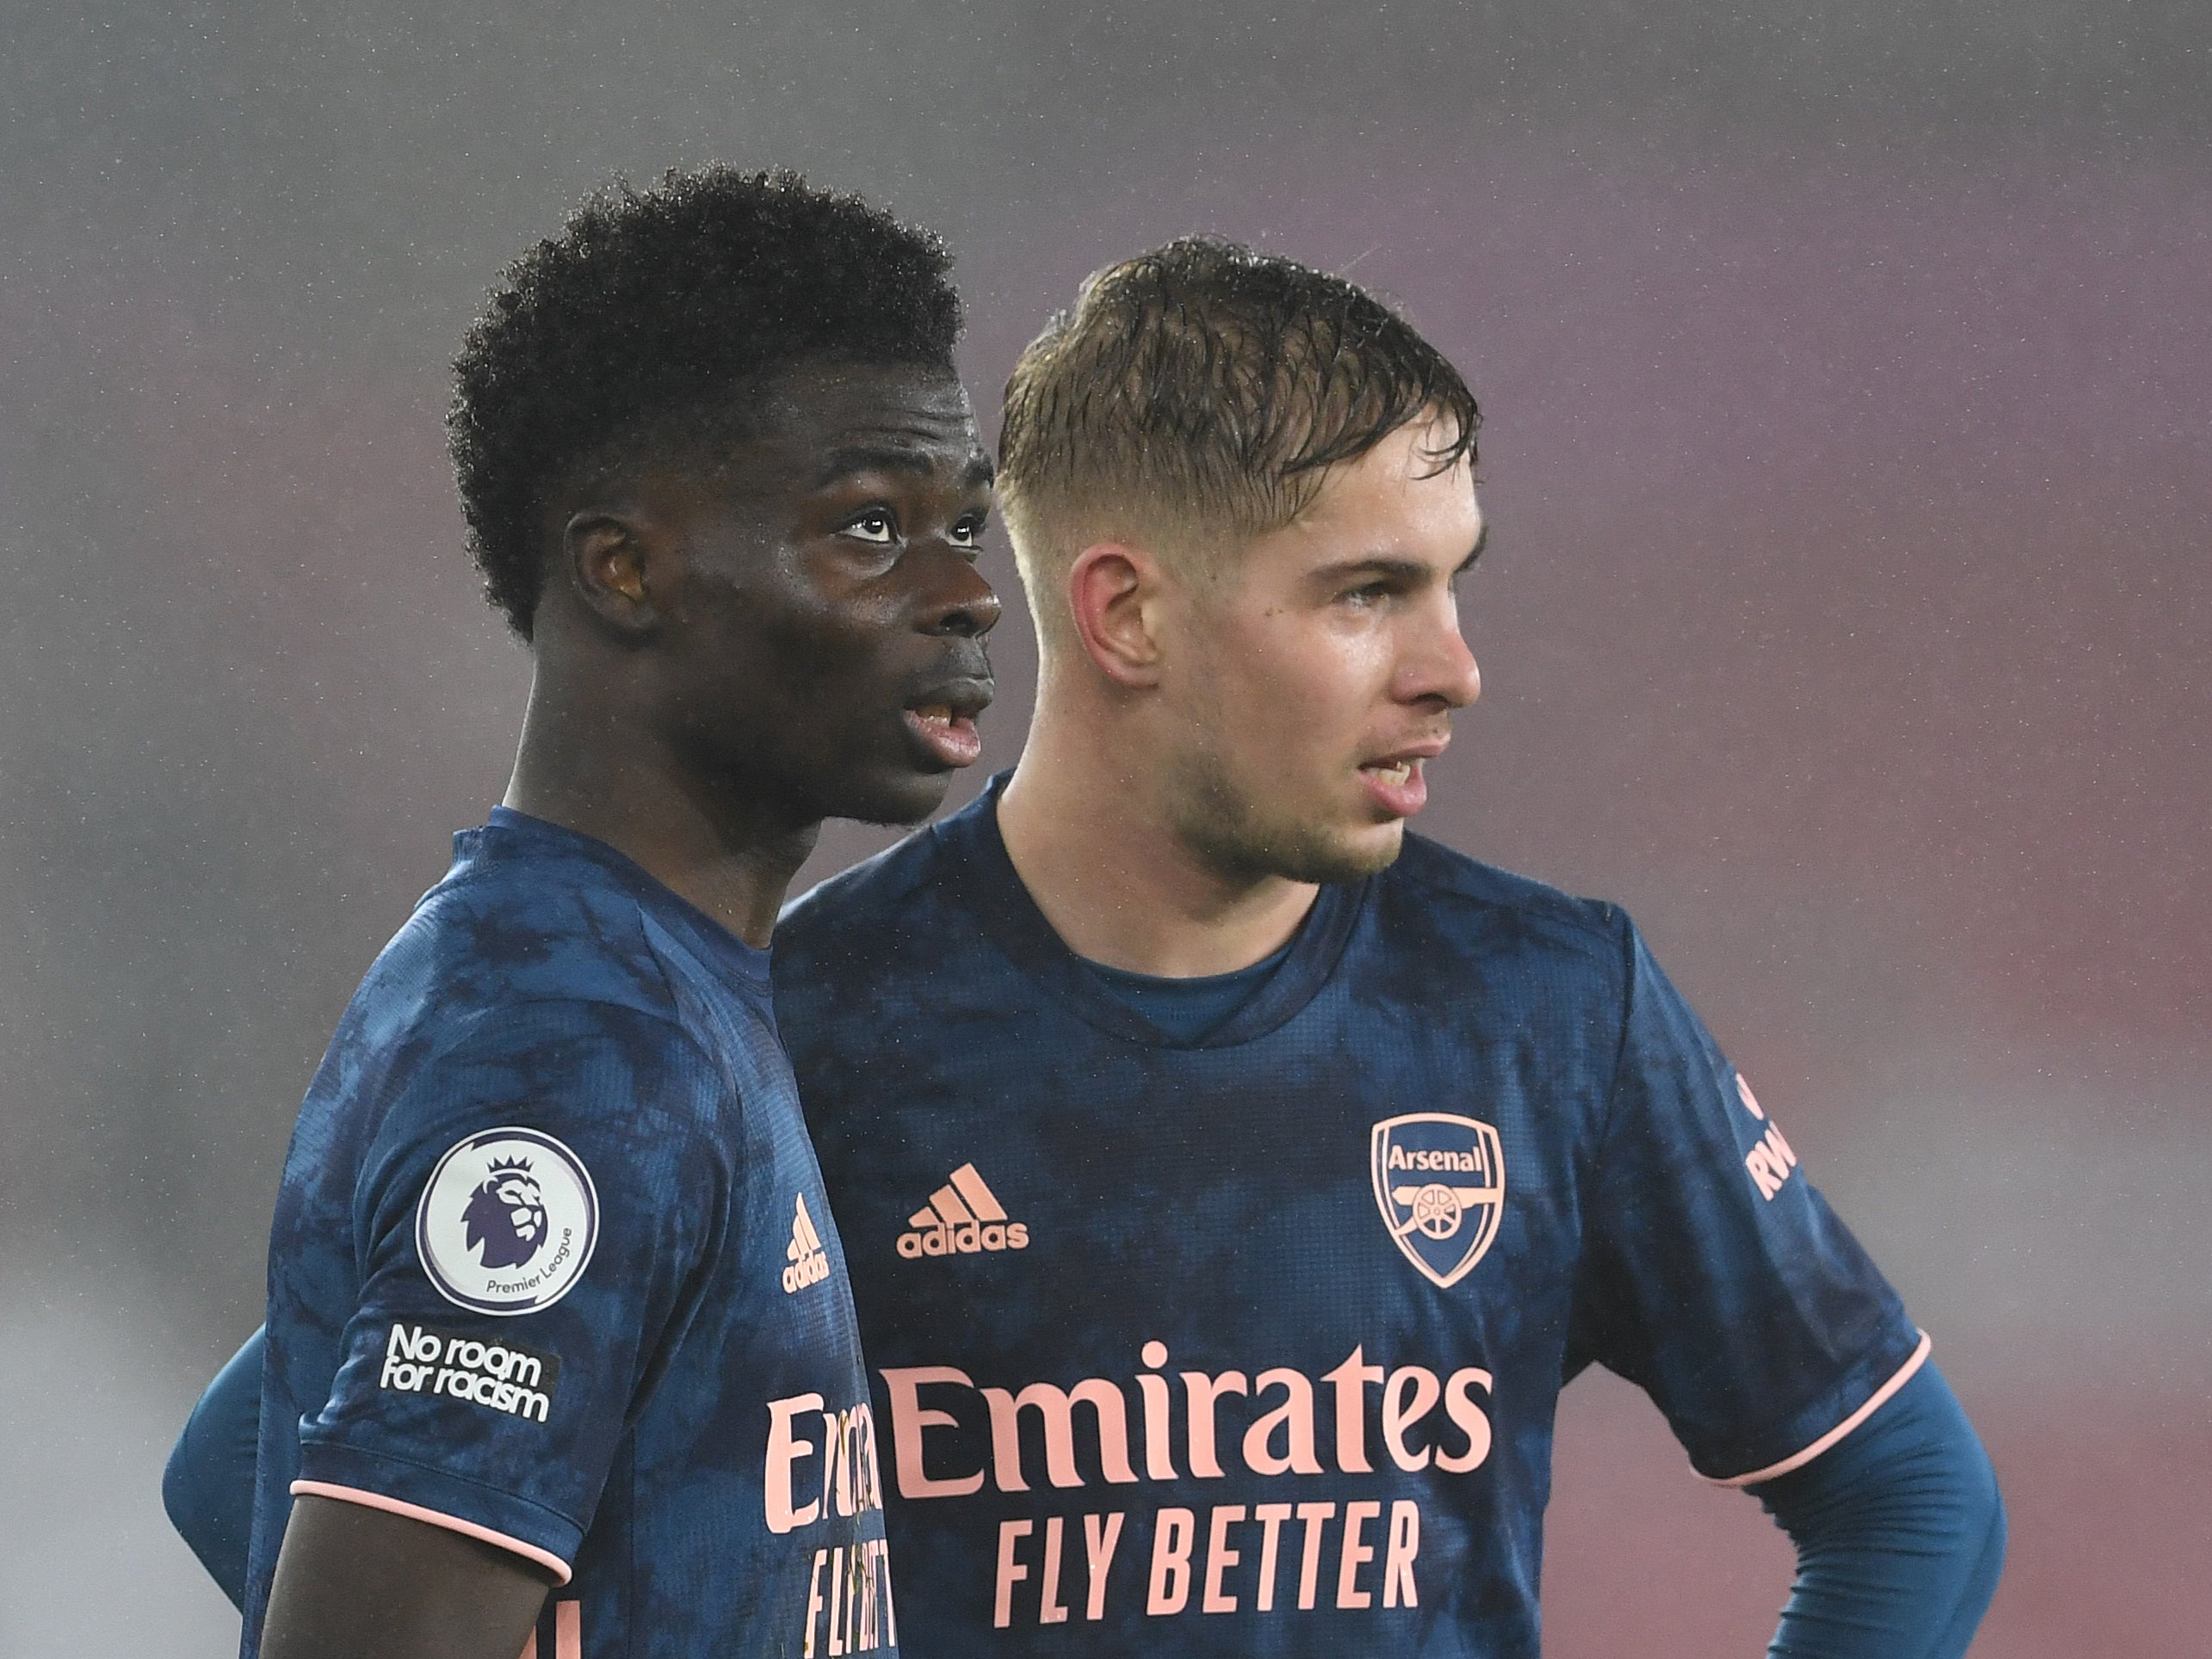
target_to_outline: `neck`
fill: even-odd
[[[1135,972],[1180,978],[1233,971],[1264,959],[1290,939],[1314,901],[1319,888],[1281,877],[1226,873],[1194,853],[1176,830],[1158,779],[1116,762],[1115,756],[1141,751],[1148,738],[1126,707],[1069,711],[1048,683],[1041,688],[1025,749],[997,808],[999,830],[1016,873],[1048,922],[1071,950],[1088,959]]]
[[[701,779],[683,765],[663,738],[644,728],[629,708],[592,705],[542,676],[535,679],[504,805],[609,844],[672,891],[755,947],[767,947],[789,885],[815,844],[820,820],[799,817],[755,794]]]

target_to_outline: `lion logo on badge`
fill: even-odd
[[[474,1191],[463,1214],[467,1244],[479,1252],[477,1259],[481,1267],[491,1268],[519,1266],[529,1261],[545,1242],[547,1216],[543,1191],[534,1176],[528,1159],[491,1162],[486,1178]]]
[[[473,1311],[497,1316],[522,1315],[549,1307],[567,1293],[584,1272],[595,1249],[599,1228],[598,1199],[590,1174],[576,1154],[559,1139],[533,1128],[511,1125],[473,1134],[448,1149],[432,1171],[417,1203],[414,1231],[418,1260],[434,1287],[448,1300]]]
[[[1371,1128],[1371,1163],[1375,1195],[1389,1235],[1414,1267],[1441,1288],[1454,1285],[1475,1266],[1493,1243],[1502,1218],[1505,1193],[1502,1148],[1495,1127],[1474,1119],[1439,1112],[1401,1115],[1376,1123]]]

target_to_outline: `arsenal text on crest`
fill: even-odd
[[[1440,1288],[1454,1285],[1480,1261],[1495,1237],[1503,1213],[1505,1180],[1499,1138],[1492,1126],[1470,1118],[1438,1112],[1396,1116],[1372,1126],[1371,1168],[1375,1195],[1387,1231],[1408,1260]]]

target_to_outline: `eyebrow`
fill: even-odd
[[[824,487],[843,478],[870,472],[889,472],[928,478],[937,471],[935,461],[924,452],[897,447],[863,445],[842,447],[830,452],[817,478],[816,488]],[[971,453],[956,481],[961,488],[989,486],[995,478],[995,469],[989,457],[979,451]]]
[[[1398,558],[1375,553],[1326,566],[1312,572],[1313,579],[1325,583],[1340,580],[1356,574],[1369,573],[1413,584],[1429,577],[1433,568],[1424,561]],[[1485,521],[1469,553],[1450,574],[1455,577],[1465,572],[1479,560],[1486,548],[1490,526]]]

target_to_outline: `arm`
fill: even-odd
[[[1958,1403],[1933,1366],[1926,1366],[1857,1430],[1801,1469],[1750,1488],[1798,1547],[1799,1573],[1769,1659],[1961,1659],[1993,1593],[2005,1555],[2005,1518],[1993,1467]]]
[[[523,1648],[546,1595],[550,1577],[518,1555],[443,1528],[362,1505],[305,1495],[296,1500],[280,1551],[260,1648],[266,1659],[513,1659]]]
[[[1812,1185],[1780,1130],[1632,935],[1629,1006],[1581,1297],[1582,1351],[1640,1384],[1662,1409],[1701,1475],[1758,1492],[1799,1545],[1801,1577],[1771,1652],[1776,1659],[1956,1659],[1978,1622],[2002,1561],[2001,1508],[1986,1458],[1947,1389],[1924,1362],[1928,1345],[1871,1261]]]
[[[350,1304],[333,1376],[322,1404],[300,1418],[297,1466],[261,1473],[255,1557],[246,1618],[269,1654],[515,1659],[549,1582],[567,1582],[653,1354],[718,1240],[728,1172],[721,1145],[702,1133],[726,1086],[708,1058],[659,1017],[611,1004],[547,1000],[479,1022],[423,1065],[388,1111],[350,1181],[359,1282],[322,1247],[321,1305],[296,1291],[271,1296],[270,1378],[287,1360],[287,1323]],[[504,1276],[536,1298],[502,1306],[491,1292]],[[271,1259],[306,1246],[284,1232],[281,1211]]]
[[[254,1497],[265,1332],[258,1329],[217,1374],[195,1407],[171,1452],[163,1477],[163,1502],[171,1523],[234,1606],[243,1607]]]

